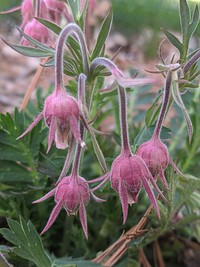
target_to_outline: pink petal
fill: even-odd
[[[167,199],[165,197],[160,189],[152,176],[150,176],[151,183],[152,183],[154,187],[161,197],[165,202],[168,206],[169,204],[169,203]]]
[[[91,192],[93,192],[101,187],[109,178],[109,172],[105,177],[103,181],[98,185],[96,187],[92,188]]]
[[[71,116],[70,117],[70,126],[75,139],[77,140],[79,144],[83,147],[85,144],[81,139],[79,125],[77,120],[75,116],[73,115]]]
[[[95,183],[103,180],[108,176],[110,176],[110,172],[109,172],[104,175],[100,177],[87,181],[87,183]]]
[[[54,117],[52,117],[49,129],[48,141],[48,145],[47,152],[48,153],[51,147],[53,141],[55,137],[56,127],[57,127],[56,122],[56,118]]]
[[[127,218],[128,212],[128,195],[127,190],[123,182],[121,181],[120,180],[119,187],[119,194],[122,206],[123,216],[123,224],[125,224]]]
[[[155,209],[159,219],[160,219],[160,214],[156,198],[155,197],[153,192],[147,179],[142,175],[141,178],[143,186],[151,202]]]
[[[107,201],[105,200],[100,198],[94,195],[95,194],[91,192],[91,195],[94,200],[99,203],[103,202]]]
[[[170,161],[169,161],[172,166],[174,170],[175,171],[181,176],[187,178],[178,168],[174,162],[173,162],[171,158]]]
[[[86,239],[88,239],[88,231],[87,224],[86,211],[85,206],[82,200],[80,203],[79,210],[79,214],[81,223]]]
[[[41,235],[47,231],[52,225],[55,221],[61,209],[63,204],[63,200],[61,199],[56,205],[52,211],[48,221],[46,225],[43,230],[42,229]]]
[[[34,204],[39,203],[49,198],[54,195],[54,194],[56,190],[57,189],[54,189],[52,190],[45,195],[39,199],[34,201],[35,202],[31,202]]]
[[[164,171],[162,169],[160,172],[160,177],[163,184],[165,188],[169,191],[170,191],[167,181],[165,177]]]
[[[24,133],[19,136],[16,140],[17,140],[23,137],[24,136],[33,129],[42,118],[43,116],[43,112],[41,112],[37,117],[29,126]]]

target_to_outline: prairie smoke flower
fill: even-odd
[[[34,128],[34,127],[44,116],[45,123],[49,129],[48,144],[48,151],[50,150],[53,140],[57,148],[61,149],[65,149],[68,145],[68,141],[72,136],[83,146],[86,144],[81,140],[80,136],[80,132],[78,124],[80,114],[79,113],[79,109],[76,99],[66,93],[65,89],[60,89],[55,91],[51,95],[46,98],[44,105],[44,109],[22,135],[19,136],[18,139],[22,137]]]
[[[161,141],[160,136],[161,130],[166,113],[170,97],[170,91],[172,79],[172,74],[171,70],[168,70],[166,78],[166,81],[164,89],[164,95],[162,105],[160,112],[152,138],[148,141],[144,143],[139,147],[137,152],[136,154],[142,158],[148,167],[156,182],[159,176],[164,186],[168,191],[169,189],[164,173],[164,171],[170,162],[174,169],[174,170],[181,174],[182,175],[181,173],[174,163],[170,158],[168,150],[166,145]]]
[[[62,208],[66,210],[68,216],[73,215],[79,214],[80,219],[83,230],[87,239],[88,237],[86,211],[85,207],[88,203],[90,199],[90,192],[89,187],[85,179],[79,176],[75,175],[71,175],[63,178],[57,185],[54,189],[41,198],[32,203],[39,203],[53,196],[55,200],[56,204],[52,211],[48,221],[46,225],[42,231],[41,234],[45,233],[52,225],[55,221]]]
[[[33,19],[27,23],[24,29],[24,33],[31,37],[31,38],[35,39],[40,42],[44,44],[48,44],[50,41],[50,34],[48,29],[38,21],[34,19]],[[28,40],[24,38],[23,38],[21,42],[23,46],[24,45],[28,45],[30,44]]]
[[[32,20],[34,16],[34,12],[33,1],[31,0],[24,0],[22,3],[21,7],[21,11],[23,18],[22,25],[21,23],[21,28],[24,28],[27,23]]]
[[[138,197],[141,187],[144,187],[145,190],[156,211],[158,218],[160,218],[160,214],[157,202],[153,192],[150,185],[150,179],[152,182],[152,177],[144,161],[138,156],[132,154],[128,155],[126,153],[122,153],[113,161],[111,169],[110,178],[112,188],[118,192],[121,201],[123,214],[123,225],[126,221],[128,212],[128,204],[132,205],[133,203],[137,202]]]
[[[158,187],[151,174],[146,164],[143,159],[139,156],[132,153],[130,147],[128,135],[127,115],[126,108],[126,94],[125,89],[119,86],[118,91],[119,95],[120,115],[121,136],[121,140],[122,146],[120,155],[114,160],[111,167],[111,171],[106,174],[102,177],[95,179],[89,182],[94,182],[103,181],[94,189],[96,190],[102,185],[110,178],[112,188],[118,192],[122,206],[123,216],[123,223],[125,223],[127,218],[128,212],[128,204],[132,204],[136,202],[141,188],[144,187],[145,190],[150,200],[151,201],[158,216],[160,219],[160,214],[156,198],[151,187],[150,182],[166,203],[169,203]]]

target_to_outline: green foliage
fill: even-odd
[[[10,230],[5,228],[6,229],[0,229],[0,232],[4,237],[6,239],[11,243],[15,245],[12,250],[16,254],[21,257],[33,262],[39,267],[50,267],[51,265],[51,261],[49,257],[46,252],[45,252],[40,238],[36,230],[31,222],[26,223],[22,217],[20,217],[20,223],[17,222],[11,219],[8,219],[8,223]]]

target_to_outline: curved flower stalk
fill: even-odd
[[[102,57],[98,57],[93,60],[90,65],[90,72],[93,73],[97,67],[103,66],[107,68],[112,74],[120,86],[126,88],[124,87],[138,86],[148,84],[155,83],[155,80],[147,78],[129,78],[124,75],[112,61],[106,58]]]
[[[63,53],[65,41],[70,34],[74,34],[78,38],[82,52],[84,69],[86,73],[89,67],[88,66],[87,50],[85,41],[84,36],[80,28],[75,24],[71,23],[64,28],[61,33],[56,47],[55,72],[55,87],[54,91],[51,95],[47,97],[45,101],[43,110],[34,121],[23,134],[18,137],[18,139],[22,137],[34,128],[37,123],[44,117],[45,122],[47,127],[49,127],[48,147],[47,151],[49,151],[53,141],[55,141],[56,147],[60,149],[65,149],[68,145],[68,141],[71,137],[72,134],[74,138],[82,147],[86,144],[80,139],[80,130],[78,126],[78,122],[80,118],[84,121],[84,124],[87,128],[87,123],[80,111],[81,107],[80,96],[79,97],[78,103],[75,98],[67,94],[64,86],[63,77]],[[79,87],[84,87],[86,78],[85,74],[81,74],[79,78]],[[84,94],[84,88],[80,91]]]
[[[111,167],[111,171],[99,178],[89,181],[90,182],[96,182],[103,181],[94,189],[98,189],[102,185],[110,178],[112,188],[118,192],[122,206],[123,216],[123,223],[125,223],[127,218],[128,212],[128,204],[132,205],[133,203],[137,202],[139,192],[143,186],[149,198],[152,203],[159,218],[160,218],[160,214],[156,198],[151,188],[150,181],[156,190],[167,204],[168,202],[158,187],[153,178],[146,164],[142,158],[137,155],[134,155],[131,151],[128,136],[128,130],[126,114],[126,96],[125,89],[119,86],[118,93],[119,91],[120,115],[121,137],[122,146],[120,155],[114,160]]]
[[[168,191],[169,189],[164,173],[164,169],[165,170],[169,163],[171,163],[173,167],[177,172],[181,173],[170,158],[168,150],[166,145],[162,142],[160,138],[161,130],[168,106],[171,92],[172,78],[172,71],[170,68],[167,73],[165,85],[164,90],[164,95],[162,105],[160,112],[152,138],[148,141],[142,144],[138,149],[136,154],[142,158],[146,164],[150,171],[155,181],[157,181],[157,180],[159,176],[164,186]]]
[[[60,149],[64,149],[68,147],[68,141],[73,137],[83,146],[86,144],[81,140],[80,135],[80,130],[78,124],[79,119],[80,115],[79,108],[77,102],[73,97],[68,95],[64,90],[59,89],[51,94],[51,95],[46,98],[44,105],[44,109],[22,135],[20,135],[17,139],[21,138],[31,131],[40,120],[44,117],[45,123],[49,129],[48,142],[48,146],[47,153],[50,149],[53,141],[55,142],[56,147]]]

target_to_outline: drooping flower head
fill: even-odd
[[[87,205],[90,199],[90,192],[89,187],[85,179],[79,176],[72,175],[63,178],[57,185],[55,189],[51,190],[51,191],[41,198],[32,203],[38,203],[43,201],[54,195],[54,197],[56,204],[52,211],[48,221],[46,225],[42,231],[41,234],[45,233],[52,225],[54,223],[62,208],[66,210],[68,216],[71,215],[75,215],[79,213],[81,224],[86,238],[88,238],[87,229],[87,222],[85,206]]]
[[[33,19],[27,23],[24,29],[24,33],[31,37],[31,38],[35,39],[40,42],[46,44],[48,44],[50,41],[50,33],[48,29],[38,21],[35,19]],[[24,38],[23,37],[22,42],[21,40],[22,45],[26,45],[26,46],[30,44],[28,40]]]
[[[161,140],[156,138],[153,138],[148,141],[142,144],[139,148],[136,154],[142,158],[146,164],[155,180],[155,181],[160,177],[162,182],[166,189],[169,189],[167,182],[165,178],[164,171],[168,165],[170,161],[169,155],[167,147]]]
[[[146,164],[140,156],[132,154],[129,142],[128,133],[127,117],[126,106],[126,93],[125,89],[119,86],[118,90],[119,96],[120,115],[121,137],[121,141],[122,145],[120,154],[113,162],[111,167],[111,171],[106,174],[102,177],[92,180],[93,182],[102,181],[95,189],[99,188],[102,185],[110,178],[112,188],[118,192],[122,206],[123,216],[123,223],[125,223],[127,218],[128,212],[128,204],[132,204],[136,202],[141,188],[144,188],[149,198],[152,203],[159,218],[160,218],[160,214],[158,206],[157,201],[154,194],[150,184],[151,183],[164,201],[168,203],[167,199],[163,195],[153,178]]]
[[[44,103],[44,109],[35,120],[22,135],[18,137],[18,139],[22,137],[34,128],[34,127],[44,116],[45,123],[49,129],[48,142],[48,151],[50,150],[53,140],[57,148],[61,149],[65,149],[68,145],[68,141],[72,137],[81,144],[82,147],[86,144],[80,139],[80,132],[78,124],[79,120],[80,113],[79,112],[79,108],[76,99],[66,93],[65,89],[61,89],[53,92],[52,94],[47,97]]]
[[[171,163],[173,167],[176,171],[180,173],[180,172],[173,162],[170,158],[168,150],[166,145],[162,142],[160,138],[161,130],[168,106],[171,92],[172,74],[173,69],[170,69],[174,66],[170,66],[170,68],[167,73],[165,85],[164,90],[164,95],[162,105],[156,125],[154,131],[152,138],[148,141],[144,143],[139,147],[137,152],[136,154],[142,158],[148,167],[156,182],[159,176],[164,186],[168,191],[169,189],[164,173],[164,169],[165,170],[169,163]]]
[[[125,223],[127,218],[128,210],[128,204],[132,205],[133,203],[137,202],[138,196],[141,189],[143,186],[156,211],[159,218],[160,216],[158,205],[155,197],[150,185],[151,175],[146,165],[142,159],[138,156],[132,154],[128,155],[122,152],[114,161],[111,168],[110,179],[112,188],[118,192],[121,201],[123,213],[123,223]]]

